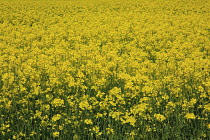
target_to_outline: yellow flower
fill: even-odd
[[[107,133],[109,134],[114,133],[114,129],[110,128],[106,128]]]
[[[130,125],[135,126],[136,120],[136,118],[132,116],[129,116],[129,114],[127,114],[123,117],[119,119],[121,120],[123,124],[128,123],[130,123]]]
[[[210,129],[210,122],[207,126],[208,129]]]
[[[63,126],[59,125],[59,130],[63,130]]]
[[[154,116],[157,120],[161,122],[165,120],[166,119],[164,115],[158,114],[154,114]]]
[[[90,119],[85,119],[84,122],[86,124],[93,124],[92,120]]]
[[[120,112],[112,112],[111,111],[110,116],[116,120],[120,120],[120,115],[124,113]]]
[[[133,131],[131,131],[130,134],[131,136],[135,136],[137,134]]]
[[[57,114],[52,117],[52,122],[57,122],[55,121],[60,120],[61,116],[60,114]]]
[[[33,130],[30,134],[30,136],[32,136],[36,134],[35,130],[34,132]]]
[[[210,112],[210,103],[206,105],[205,104],[204,109],[208,112]]]
[[[46,127],[48,125],[47,121],[42,120],[41,122],[41,126],[44,127]]]
[[[94,116],[97,118],[102,117],[104,115],[100,113],[98,113]]]
[[[85,100],[79,103],[79,107],[83,110],[87,109],[90,110],[92,109],[92,106],[87,102],[89,101]]]
[[[108,92],[112,95],[116,95],[120,93],[121,93],[121,89],[117,87],[115,87]]]
[[[186,119],[195,119],[196,118],[194,114],[192,113],[187,113],[185,116]]]
[[[64,107],[64,100],[62,99],[57,98],[52,101],[52,105],[55,107]]]
[[[98,136],[102,135],[102,131],[101,133],[98,126],[94,126],[92,130],[98,135],[96,136]]]
[[[34,118],[41,118],[42,112],[38,110],[36,110],[36,114],[34,114]]]
[[[61,133],[57,132],[53,132],[53,137],[59,137],[59,134]]]

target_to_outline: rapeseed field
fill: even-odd
[[[0,0],[0,140],[7,140],[170,140],[210,140],[210,135],[210,12],[210,0],[204,0],[35,0]]]

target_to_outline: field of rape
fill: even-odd
[[[210,0],[204,0],[36,0],[0,0],[0,140],[117,140],[210,140]]]

